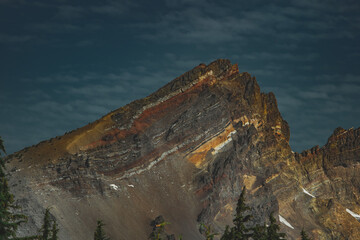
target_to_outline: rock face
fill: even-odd
[[[181,236],[185,239],[203,239],[198,230],[198,223],[210,224],[219,231],[232,222],[235,207],[241,188],[245,185],[248,190],[248,204],[253,207],[254,221],[261,223],[274,211],[281,222],[282,231],[286,232],[289,239],[298,239],[302,228],[316,239],[360,239],[360,224],[355,214],[360,214],[359,192],[360,188],[360,130],[337,129],[323,148],[316,147],[300,154],[292,152],[289,144],[290,128],[279,112],[274,94],[262,94],[255,78],[246,73],[239,73],[237,65],[233,65],[227,60],[218,60],[206,66],[202,64],[177,78],[146,98],[135,101],[82,128],[15,153],[7,159],[10,178],[10,186],[23,210],[30,218],[28,224],[20,230],[20,234],[34,233],[41,224],[43,209],[49,206],[60,227],[60,239],[91,239],[98,219],[102,219],[107,233],[113,239],[147,239],[152,230],[151,221],[160,214],[171,224],[167,226],[167,231]]]

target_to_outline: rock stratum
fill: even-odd
[[[247,199],[254,212],[254,221],[262,224],[272,211],[281,223],[281,230],[286,233],[289,239],[298,239],[302,227],[315,239],[360,239],[360,171],[360,129],[336,129],[325,146],[313,148],[300,154],[292,152],[289,143],[290,133],[288,123],[281,118],[274,93],[262,94],[254,77],[247,73],[239,73],[238,66],[221,59],[207,65],[202,64],[177,78],[146,98],[135,101],[108,114],[95,122],[66,134],[24,149],[6,158],[10,187],[23,211],[30,217],[28,223],[19,230],[21,235],[34,233],[41,225],[44,209],[49,207],[60,228],[60,239],[79,240],[92,239],[97,220],[102,219],[106,225],[105,230],[112,239],[147,239],[152,229],[150,222],[160,214],[170,223],[166,230],[177,235],[182,234],[183,239],[204,239],[198,231],[198,223],[210,224],[220,232],[226,224],[231,224],[238,197],[243,186],[248,189]]]

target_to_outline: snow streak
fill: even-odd
[[[289,228],[294,229],[294,227],[284,218],[280,215],[279,216],[279,221],[289,227]]]
[[[358,220],[360,220],[360,215],[355,213],[348,209],[346,209],[346,213],[347,212],[351,215]]]
[[[308,195],[312,197],[313,198],[317,198],[315,196],[311,194],[306,190],[303,188],[302,187],[303,192]]]

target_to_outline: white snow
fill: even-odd
[[[114,184],[110,184],[110,187],[115,190],[118,190],[118,186]]]
[[[355,213],[348,209],[346,209],[346,213],[347,212],[351,215],[358,220],[360,220],[360,215]]]
[[[311,194],[306,190],[303,188],[302,187],[303,192],[308,195],[312,197],[313,198],[317,198],[315,196]]]
[[[279,221],[289,227],[289,228],[294,229],[294,227],[284,218],[280,215],[279,216]]]
[[[211,153],[214,155],[218,153],[219,151],[220,150],[226,145],[232,141],[232,140],[231,136],[236,133],[236,130],[235,130],[231,132],[230,132],[227,137],[227,140],[215,147],[213,152]]]
[[[130,184],[130,185],[127,186],[133,188],[134,188],[134,185]]]

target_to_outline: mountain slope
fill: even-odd
[[[261,223],[273,210],[285,224],[281,227],[291,239],[296,239],[303,227],[318,239],[355,239],[359,234],[359,222],[346,209],[360,214],[359,195],[359,129],[346,131],[339,128],[323,148],[316,148],[298,155],[292,152],[288,142],[290,134],[288,125],[279,112],[274,94],[262,94],[256,80],[247,73],[239,73],[237,65],[233,65],[227,60],[218,60],[206,66],[202,64],[177,78],[146,98],[135,101],[82,128],[15,153],[7,159],[10,172],[10,185],[19,203],[31,218],[27,226],[23,228],[21,233],[33,232],[36,226],[40,226],[43,208],[50,207],[62,230],[60,234],[61,239],[91,239],[97,218],[107,223],[106,229],[112,239],[146,239],[151,231],[150,221],[160,214],[170,223],[168,231],[183,235],[185,239],[202,239],[198,231],[198,222],[214,225],[220,232],[226,224],[231,223],[235,205],[241,189],[245,185],[249,191],[248,199],[255,212],[254,221]]]

